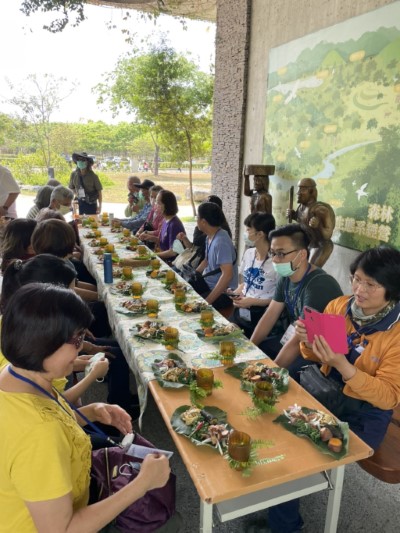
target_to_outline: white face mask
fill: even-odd
[[[62,215],[66,215],[66,214],[70,213],[71,209],[71,206],[60,205],[58,210]]]

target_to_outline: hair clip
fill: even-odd
[[[21,270],[23,263],[24,262],[20,259],[16,259],[13,264],[14,265],[14,269],[18,271]]]

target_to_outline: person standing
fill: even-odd
[[[78,199],[79,207],[79,214],[96,214],[101,212],[102,202],[102,186],[98,177],[93,171],[92,168],[94,161],[85,151],[80,153],[73,153],[72,158],[77,167],[72,173],[70,178],[69,187]]]
[[[10,170],[0,164],[0,216],[12,218],[17,218],[16,203],[17,198],[20,193],[20,189]]]

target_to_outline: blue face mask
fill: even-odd
[[[145,199],[144,198],[144,196],[142,190],[140,190],[138,194],[138,198],[141,200]]]
[[[76,163],[78,168],[82,170],[87,168],[87,162],[85,161],[77,161],[77,163]]]
[[[289,277],[293,275],[299,267],[298,265],[294,271],[292,267],[292,262],[284,263],[277,263],[273,262],[273,267],[276,273],[277,272],[280,276],[285,277]],[[296,256],[297,257],[298,253]]]

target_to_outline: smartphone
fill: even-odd
[[[227,293],[223,293],[227,296],[233,299],[240,297],[240,294],[239,293],[235,293],[225,292]]]
[[[345,317],[342,315],[337,315],[321,313],[309,307],[305,306],[304,309],[304,322],[307,332],[308,342],[313,343],[315,335],[322,335],[325,339],[333,351],[337,353],[348,354],[348,349],[346,327]]]

